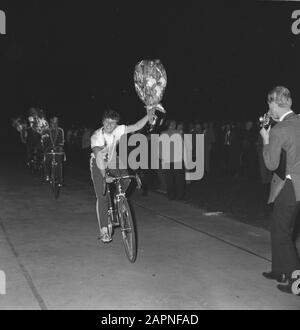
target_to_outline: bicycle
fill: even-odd
[[[51,186],[51,190],[56,200],[58,198],[60,193],[60,189],[62,188],[62,182],[59,181],[56,174],[57,174],[57,170],[61,171],[61,178],[62,176],[62,166],[61,164],[61,168],[58,168],[59,163],[56,158],[56,156],[62,156],[63,159],[65,156],[65,152],[56,152],[53,150],[50,151],[52,152],[46,152],[47,155],[51,155],[51,160],[50,165],[51,163],[50,172],[50,178],[49,182]]]
[[[116,188],[113,200],[111,195],[110,184],[105,182],[104,185],[103,196],[107,193],[108,197],[108,234],[110,239],[113,236],[115,227],[120,227],[124,246],[127,257],[132,264],[136,261],[137,253],[137,238],[136,227],[129,203],[121,185],[121,181],[127,179],[135,179],[139,190],[141,187],[141,182],[139,177],[136,173],[136,175],[127,175],[123,176],[111,177]]]

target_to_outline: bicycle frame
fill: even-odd
[[[120,225],[119,218],[119,214],[116,212],[118,208],[118,203],[120,202],[121,198],[122,197],[126,198],[125,192],[123,190],[121,183],[122,180],[127,179],[134,179],[138,182],[138,187],[140,187],[140,183],[139,185],[140,180],[138,176],[136,175],[128,175],[124,176],[114,177],[113,184],[115,185],[116,189],[115,193],[114,194],[114,200],[112,201],[111,191],[108,183],[106,186],[105,190],[107,190],[108,198],[108,216],[109,214],[108,220],[112,219],[113,224],[111,225],[115,226],[119,226]]]
[[[51,155],[51,178],[55,180],[56,182],[55,173],[55,168],[58,164],[57,160],[55,158],[56,155],[60,155],[64,156],[66,154],[63,152],[56,152],[52,151],[47,153],[49,155]]]
[[[50,178],[50,182],[55,198],[58,198],[59,192],[59,187],[60,189],[59,183],[61,182],[58,182],[55,174],[55,169],[58,164],[57,160],[55,158],[56,155],[66,156],[64,152],[56,152],[52,150],[52,151],[45,154],[50,155],[51,155],[51,167]]]
[[[140,179],[137,174],[135,175],[129,175],[117,177],[113,177],[113,182],[116,186],[116,190],[112,201],[111,193],[109,185],[106,182],[103,194],[108,193],[108,234],[111,239],[114,227],[119,226],[121,230],[122,238],[124,245],[126,254],[130,262],[135,262],[137,253],[137,240],[136,235],[135,222],[127,199],[122,187],[121,181],[125,179],[135,179],[137,183],[138,188],[142,187]]]

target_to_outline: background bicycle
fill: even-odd
[[[49,152],[45,153],[44,162],[45,171],[46,175],[46,181],[48,181],[49,182],[51,186],[51,190],[56,200],[59,197],[60,191],[63,185],[63,161],[65,161],[65,152],[61,151],[56,151],[53,149]]]

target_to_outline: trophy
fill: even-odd
[[[167,77],[166,72],[160,60],[156,59],[157,60],[143,60],[135,66],[134,77],[135,88],[138,95],[142,101],[144,103],[148,113],[150,112],[150,127],[149,132],[154,131],[158,126],[162,125],[165,115],[165,110],[160,103],[162,99],[167,82]]]

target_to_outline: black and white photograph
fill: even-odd
[[[200,310],[300,310],[300,1],[143,1],[95,1],[4,0],[0,2],[0,135],[1,146],[0,177],[0,310],[95,310],[97,318],[88,320],[96,327],[179,326],[198,327],[202,324]]]

